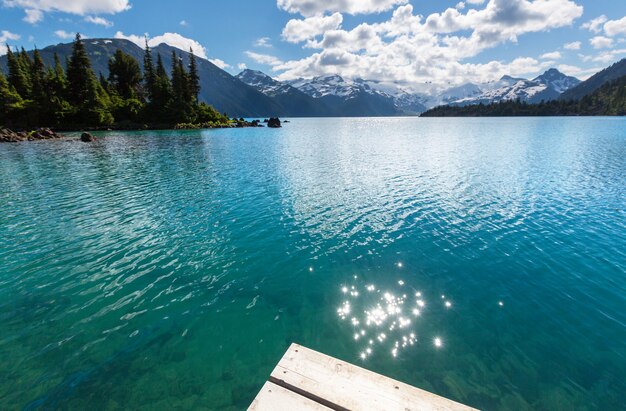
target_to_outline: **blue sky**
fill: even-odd
[[[463,2],[432,0],[247,0],[214,1],[181,0],[0,0],[0,41],[29,49],[68,41],[77,30],[89,38],[106,37],[125,37],[139,42],[146,32],[154,42],[165,42],[185,48],[193,45],[197,55],[206,56],[233,74],[245,67],[259,69],[281,79],[331,74],[408,84],[427,81],[442,82],[489,81],[505,74],[531,77],[550,67],[556,67],[569,74],[583,78],[626,56],[626,0],[467,0]]]

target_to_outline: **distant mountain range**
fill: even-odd
[[[480,117],[505,116],[626,116],[626,58],[584,81],[579,83],[569,80],[564,85],[560,78],[555,85],[549,81],[559,77],[551,73],[543,78],[535,79],[535,82],[548,81],[552,90],[556,90],[560,84],[565,91],[556,99],[546,100],[542,103],[536,104],[528,100],[502,100],[480,105],[444,105],[433,108],[423,113],[423,117]],[[574,83],[578,83],[573,88],[569,85]]]
[[[626,59],[582,83],[576,78],[567,76],[556,69],[551,69],[532,80],[503,76],[500,80],[488,83],[441,86],[430,83],[418,85],[421,92],[414,92],[402,85],[362,79],[349,80],[337,75],[325,76],[281,82],[260,71],[245,70],[234,77],[207,60],[197,58],[201,84],[200,99],[212,105],[221,112],[237,117],[257,117],[280,116],[294,117],[337,116],[380,116],[417,115],[431,108],[442,105],[462,106],[516,100],[529,103],[562,99],[575,99],[596,90],[606,82],[619,77],[619,73],[626,71]],[[121,39],[89,39],[83,41],[95,72],[108,76],[108,59],[119,49],[142,62],[144,49],[129,41]],[[72,44],[51,45],[40,51],[45,63],[52,65],[54,52],[63,60],[71,55]],[[166,68],[170,68],[172,55],[174,51],[188,64],[189,53],[164,44],[153,47],[154,55],[161,54]],[[0,56],[0,67],[6,71],[6,56]]]
[[[266,95],[274,97],[287,93],[293,94],[296,89],[314,99],[332,115],[343,116],[376,116],[415,115],[439,105],[457,105],[488,104],[501,101],[518,100],[530,103],[557,100],[562,93],[581,83],[578,79],[566,75],[555,69],[551,69],[532,80],[504,76],[499,81],[482,84],[469,83],[458,86],[439,88],[433,87],[430,91],[419,93],[411,93],[394,84],[384,84],[360,79],[348,80],[336,75],[317,77],[310,79],[299,79],[281,83],[259,71],[245,70],[236,77]]]

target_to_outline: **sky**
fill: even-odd
[[[360,78],[409,86],[420,83],[451,84],[492,81],[506,75],[531,78],[552,67],[583,79],[626,56],[626,0],[470,0],[460,1],[432,0],[142,0],[0,0],[0,42],[28,49],[71,41],[77,31],[87,38],[126,38],[143,45],[145,35],[153,46],[162,42],[185,49],[193,48],[195,54],[209,59],[233,75],[245,68],[258,69],[280,80],[335,74],[351,79]],[[7,51],[0,47],[0,55]]]

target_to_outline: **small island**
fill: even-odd
[[[189,54],[189,65],[185,68],[182,58],[173,51],[172,58],[171,76],[165,69],[161,55],[157,54],[155,64],[150,46],[146,43],[143,66],[133,57],[118,49],[108,62],[109,76],[95,75],[80,35],[76,34],[71,55],[63,65],[56,53],[53,67],[46,67],[39,51],[35,49],[31,56],[23,48],[17,53],[7,46],[7,77],[0,72],[0,142],[15,142],[59,138],[55,131],[120,129],[127,130],[156,129],[178,129],[263,127],[258,120],[232,119],[205,103],[199,101],[200,79],[193,50]]]

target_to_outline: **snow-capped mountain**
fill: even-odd
[[[358,79],[353,81],[345,79],[338,75],[331,75],[329,76],[321,76],[310,79],[299,79],[286,82],[286,83],[315,98],[320,98],[328,96],[333,96],[340,97],[347,100],[348,99],[354,98],[363,93],[388,97],[384,92],[374,89],[365,81]]]
[[[504,76],[497,82],[485,84],[482,88],[483,92],[477,95],[456,100],[448,103],[450,104],[463,105],[477,104],[481,103],[486,104],[497,102],[513,100],[518,100],[530,103],[536,103],[558,99],[563,92],[579,84],[580,80],[565,75],[556,69],[551,69],[532,80]]]
[[[241,81],[257,89],[266,95],[273,97],[279,95],[288,93],[294,89],[294,88],[287,84],[278,81],[260,71],[247,69],[235,76]]]
[[[478,84],[468,83],[460,85],[437,85],[429,82],[417,85],[402,85],[391,82],[383,82],[359,79],[349,80],[337,75],[321,76],[310,79],[302,79],[280,82],[259,71],[247,70],[237,75],[238,79],[270,97],[280,97],[288,107],[295,92],[305,95],[331,115],[351,116],[370,115],[414,115],[436,106],[452,104],[458,105],[483,104],[517,99],[531,103],[558,99],[561,93],[579,84],[579,79],[567,76],[555,69],[550,69],[533,80],[504,76],[500,80]]]
[[[560,94],[576,86],[582,82],[575,77],[567,76],[562,73],[556,69],[552,68],[547,71],[533,80],[533,81],[547,86],[558,92]]]

